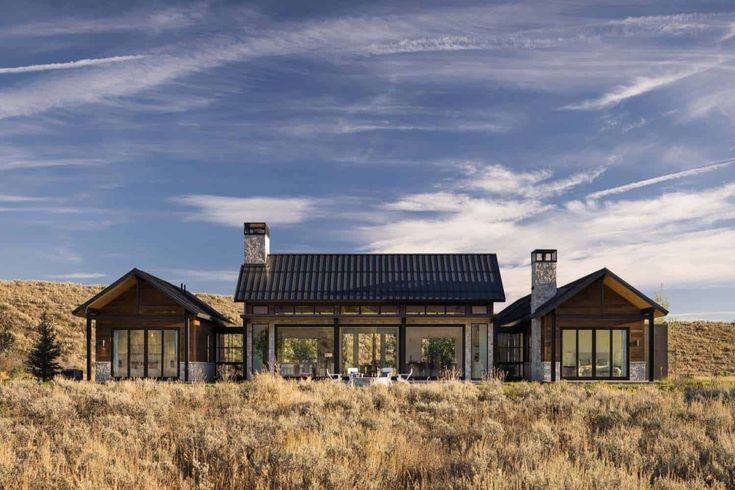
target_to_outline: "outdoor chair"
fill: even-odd
[[[408,383],[408,381],[412,375],[413,373],[413,368],[411,368],[408,374],[397,374],[397,378],[396,381],[399,382]]]
[[[342,374],[334,373],[330,373],[328,369],[327,368],[326,373],[328,378],[336,382],[337,382],[341,381],[343,376]]]
[[[377,379],[374,381],[378,384],[390,385],[392,382],[393,368],[382,368]]]
[[[347,368],[347,374],[350,383],[353,383],[355,378],[361,378],[362,374],[360,373],[359,368],[353,367],[349,368]]]

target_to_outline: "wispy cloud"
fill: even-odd
[[[145,57],[144,55],[126,55],[124,56],[119,56],[103,58],[87,59],[65,62],[33,65],[5,68],[0,68],[0,74],[12,74],[71,69],[115,63],[141,59]]]
[[[668,181],[680,179],[710,172],[730,166],[735,163],[735,158],[730,158],[695,168],[668,174],[635,182],[612,188],[591,193],[586,196],[589,199],[597,199],[611,195],[619,194],[640,188],[649,186]]]
[[[246,198],[209,195],[187,195],[171,199],[173,202],[181,205],[196,208],[194,212],[188,214],[186,219],[194,221],[203,221],[228,226],[241,227],[244,221],[264,221],[275,224],[289,225],[302,222],[312,217],[317,210],[319,199],[305,197],[301,198],[293,197],[284,198],[266,197],[250,197]]]
[[[191,280],[196,281],[226,282],[232,284],[236,282],[238,277],[238,271],[230,269],[226,270],[211,270],[189,269],[163,269],[162,272],[168,275],[172,276],[172,280],[179,281],[187,281]]]
[[[49,200],[48,198],[40,197],[22,196],[18,195],[0,194],[0,202],[9,203],[22,203],[37,202],[41,202]]]
[[[626,100],[667,86],[694,75],[703,71],[704,67],[691,70],[687,70],[682,72],[653,77],[638,77],[631,84],[617,88],[597,98],[584,101],[580,103],[567,105],[562,109],[575,110],[595,110],[607,108],[618,104]]]
[[[70,273],[54,275],[47,276],[51,279],[64,280],[83,280],[98,279],[103,278],[108,276],[102,273],[92,272],[94,273],[78,272]]]
[[[188,27],[203,20],[208,10],[208,3],[202,2],[191,8],[172,8],[152,10],[138,10],[107,18],[61,17],[46,21],[37,21],[4,28],[0,33],[0,37],[45,37],[70,35],[116,33],[131,31],[147,31],[151,33]]]

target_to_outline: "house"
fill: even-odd
[[[94,344],[95,370],[95,379],[100,382],[108,379],[137,378],[178,379],[187,381],[212,380],[215,375],[214,353],[212,349],[217,329],[229,328],[231,324],[227,318],[186,290],[183,285],[177,286],[138,269],[133,269],[109,286],[73,311],[73,315],[86,317],[87,379],[91,379],[92,367],[92,349]]]
[[[641,381],[653,381],[667,374],[667,331],[665,325],[655,325],[655,319],[666,315],[668,311],[606,268],[599,270],[558,288],[556,284],[557,250],[533,250],[531,259],[532,291],[508,306],[493,319],[496,331],[495,350],[495,366],[513,377],[542,381],[568,380]]]
[[[557,289],[556,282],[556,250],[532,251],[532,293],[495,314],[495,303],[506,301],[496,254],[270,254],[270,230],[266,223],[244,224],[244,255],[234,299],[243,303],[242,326],[231,325],[228,320],[186,290],[135,269],[74,311],[87,318],[88,374],[91,370],[92,330],[96,330],[96,379],[135,377],[177,378],[190,381],[214,379],[218,371],[233,370],[245,379],[260,371],[276,371],[288,378],[322,378],[356,369],[367,376],[376,375],[386,367],[417,380],[431,380],[449,377],[476,381],[498,371],[509,379],[643,381],[665,374],[666,328],[656,327],[653,320],[666,314],[666,310],[605,268]]]

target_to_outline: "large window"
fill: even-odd
[[[436,378],[449,373],[462,375],[464,367],[464,345],[463,326],[429,326],[425,327],[409,326],[406,330],[406,347],[405,356],[408,369],[413,369],[413,376],[417,378]]]
[[[116,378],[178,378],[178,329],[114,329],[113,334],[112,359],[112,376]]]
[[[504,372],[507,379],[513,380],[522,379],[524,375],[524,362],[527,357],[526,352],[525,337],[522,332],[498,332],[495,349],[495,364],[500,371]]]
[[[486,375],[488,368],[488,324],[472,324],[471,329],[471,353],[472,357],[471,376],[474,380],[482,378]]]
[[[616,328],[614,329],[562,329],[562,365],[561,374],[562,378],[583,379],[612,379],[619,378],[624,379],[628,377],[628,328]]]
[[[394,327],[341,327],[342,372],[346,373],[348,368],[358,368],[361,373],[370,376],[377,376],[382,368],[392,368],[397,371],[398,345],[398,328]]]
[[[327,375],[327,370],[334,373],[334,327],[276,327],[276,355],[281,374],[285,377],[323,377]]]
[[[225,333],[223,334],[218,334],[217,341],[217,351],[216,362],[221,363],[243,363],[243,335],[240,333]]]
[[[259,325],[253,325],[252,340],[252,369],[254,373],[262,372],[268,370],[269,354],[268,325],[266,324]]]

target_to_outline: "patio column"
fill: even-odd
[[[466,322],[463,329],[464,337],[464,380],[471,380],[472,351],[471,338],[471,322]]]
[[[647,311],[649,329],[648,330],[648,350],[649,348],[648,360],[649,382],[654,382],[655,378],[654,349],[655,343],[655,334],[654,309],[652,308]]]
[[[334,345],[333,360],[334,364],[333,369],[333,373],[341,373],[341,353],[339,347],[340,343],[339,320],[336,316],[334,319],[333,327]]]
[[[486,375],[492,375],[494,371],[494,324],[492,319],[488,325],[487,342],[487,370]]]
[[[189,361],[190,355],[190,320],[188,314],[185,314],[184,318],[185,324],[185,352],[184,357],[185,369],[184,378],[187,383],[190,379],[190,365]]]
[[[246,332],[245,351],[246,351],[245,356],[246,361],[245,368],[245,374],[246,379],[252,379],[253,361],[253,327],[252,323],[248,322],[245,327]]]
[[[91,381],[92,365],[92,349],[91,345],[92,341],[92,319],[87,315],[86,322],[86,351],[87,371],[86,375],[87,377],[87,381]]]
[[[275,324],[271,322],[268,325],[268,342],[269,346],[268,351],[268,360],[269,370],[271,373],[275,373],[276,359],[276,353]]]

